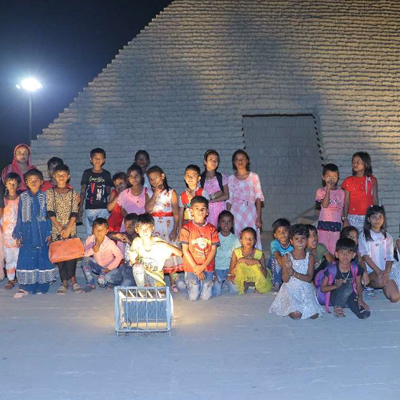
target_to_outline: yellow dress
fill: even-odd
[[[256,263],[250,265],[240,261],[237,265],[234,272],[235,276],[234,282],[235,282],[239,295],[244,295],[244,286],[245,282],[254,283],[256,290],[260,293],[265,294],[269,292],[272,287],[271,278],[271,274],[269,270],[267,270],[267,279],[263,273],[260,264]],[[261,250],[255,249],[254,259],[258,261],[261,260],[263,254]],[[238,260],[244,257],[242,252],[242,248],[236,248],[234,252]]]

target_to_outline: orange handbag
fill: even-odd
[[[78,238],[70,238],[72,239],[59,240],[52,242],[49,247],[49,258],[51,263],[57,263],[71,260],[84,257],[84,247],[82,241]]]

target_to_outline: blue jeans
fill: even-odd
[[[273,276],[273,283],[283,284],[282,283],[282,267],[281,267],[276,259],[277,258],[271,257],[269,263],[271,267],[271,271]]]
[[[230,269],[222,270],[215,269],[215,274],[217,278],[218,279],[214,279],[214,281],[212,291],[212,296],[215,297],[220,296],[222,293],[222,288],[224,284],[226,284],[230,293],[237,294],[236,285],[231,281],[227,279],[227,275]]]
[[[118,268],[121,270],[122,276],[122,281],[121,286],[126,287],[133,286],[137,286],[134,278],[133,273],[132,266],[128,263],[126,263],[122,265]]]
[[[107,219],[109,216],[109,212],[105,209],[85,209],[84,218],[84,223],[86,230],[88,236],[92,235],[92,227],[93,223],[96,218],[103,218]]]
[[[82,262],[82,269],[86,279],[87,284],[95,286],[95,280],[92,273],[99,275],[104,273],[105,268],[95,262],[93,258],[89,257],[85,257]],[[109,283],[113,285],[117,285],[121,283],[122,277],[121,271],[118,271],[119,267],[105,274],[105,281],[106,286]]]
[[[204,271],[205,276],[205,280],[201,281],[198,278],[193,272],[186,272],[185,277],[188,293],[188,299],[191,301],[197,301],[199,297],[203,300],[208,300],[212,297],[213,276],[213,272]]]

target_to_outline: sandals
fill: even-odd
[[[28,292],[22,289],[20,289],[13,295],[13,299],[14,298],[16,299],[21,298],[28,295]]]
[[[83,290],[81,286],[77,283],[75,283],[72,287],[72,288],[75,293],[79,293],[83,292]]]
[[[345,314],[343,308],[339,307],[334,307],[333,312],[334,316],[337,318],[344,318],[345,316]]]
[[[67,293],[68,289],[68,288],[62,285],[63,286],[60,286],[56,293],[60,295],[65,295]]]
[[[95,286],[93,285],[86,285],[84,289],[83,287],[83,292],[88,293],[92,291],[93,290],[95,290]]]
[[[4,285],[4,289],[9,290],[11,290],[15,285],[15,280],[9,280],[5,286]]]
[[[172,292],[177,293],[179,292],[176,284],[175,284],[171,286],[171,290]]]

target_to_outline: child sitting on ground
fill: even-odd
[[[329,305],[334,305],[334,317],[345,317],[343,308],[348,307],[359,319],[365,319],[369,317],[370,313],[368,305],[363,300],[363,293],[361,281],[363,270],[354,259],[357,255],[357,245],[353,240],[346,238],[337,240],[335,255],[338,261],[328,266],[324,271],[324,277],[321,284],[320,290],[321,294],[326,293],[324,303],[329,313]]]
[[[290,240],[295,250],[285,256],[286,260],[285,267],[282,271],[283,283],[280,290],[270,308],[269,312],[282,316],[288,316],[293,319],[316,319],[323,311],[316,298],[313,286],[309,283],[313,280],[315,262],[314,257],[310,252],[306,251],[309,234],[308,228],[302,224],[296,224],[291,227],[290,232]]]
[[[149,214],[143,214],[138,216],[135,225],[135,229],[138,235],[133,241],[128,252],[129,261],[132,266],[132,273],[137,286],[165,286],[163,268],[166,260],[173,255],[182,256],[182,251],[178,248],[157,237],[152,235],[155,227],[154,218]]]
[[[195,196],[191,201],[190,207],[193,220],[184,225],[180,233],[180,240],[182,244],[183,254],[183,262],[188,293],[189,300],[196,301],[199,297],[203,300],[207,300],[211,298],[212,294],[213,274],[215,263],[215,257],[219,240],[218,233],[214,225],[206,222],[208,211],[208,200],[201,196]]]
[[[15,285],[16,282],[15,277],[17,263],[19,251],[19,247],[16,241],[13,237],[13,232],[17,222],[19,197],[17,193],[18,188],[20,185],[20,178],[18,174],[11,172],[5,176],[5,185],[7,189],[7,193],[4,197],[4,203],[3,218],[0,220],[1,224],[1,229],[3,236],[3,251],[8,281],[4,288],[8,290],[12,289]]]
[[[314,276],[321,270],[325,268],[329,263],[333,263],[335,260],[334,256],[329,252],[324,244],[318,242],[318,233],[317,228],[313,225],[309,224],[305,225],[309,232],[309,235],[307,243],[307,251],[311,253],[314,257],[315,264],[314,267]]]
[[[283,218],[278,218],[272,225],[274,239],[270,245],[271,253],[270,264],[273,277],[274,290],[277,292],[282,284],[282,269],[285,265],[285,259],[284,255],[291,252],[294,249],[289,240],[290,223],[287,219]]]
[[[94,233],[86,239],[84,257],[82,263],[82,269],[86,278],[87,286],[82,290],[89,292],[95,289],[95,281],[92,273],[99,275],[98,282],[99,286],[106,287],[108,283],[115,284],[111,272],[118,267],[123,257],[121,252],[113,241],[107,237],[108,229],[108,223],[106,219],[102,218],[96,218],[93,223],[92,232]]]
[[[228,275],[230,267],[233,251],[237,248],[241,246],[239,239],[234,233],[233,229],[234,223],[234,217],[229,211],[223,210],[218,217],[218,226],[220,245],[217,249],[215,260],[215,265],[213,289],[212,293],[214,297],[221,295],[223,286],[226,282],[229,292],[233,293],[237,293],[234,283],[228,279]]]
[[[239,295],[243,295],[251,284],[255,284],[255,293],[267,294],[272,288],[271,278],[265,264],[265,257],[262,251],[256,248],[257,236],[255,229],[248,227],[243,229],[240,236],[241,247],[234,250],[232,256],[230,270],[228,275],[230,280],[234,282],[236,286]]]

